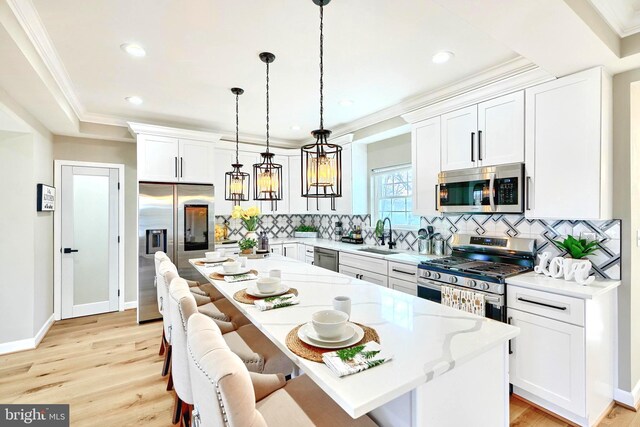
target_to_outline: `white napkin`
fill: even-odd
[[[299,304],[299,299],[292,294],[284,294],[284,295],[266,298],[264,299],[257,300],[253,303],[260,311],[264,311],[279,308],[295,305]]]
[[[251,280],[255,280],[258,278],[255,274],[249,273],[245,274],[235,275],[230,275],[224,276],[224,280],[229,283],[233,283],[243,281]]]
[[[346,349],[329,352],[323,354],[323,361],[338,377],[342,377],[360,372],[390,361],[394,356],[382,352],[380,344],[374,341],[370,341],[362,345],[356,346]],[[351,356],[350,358],[343,360],[340,355],[344,358]]]

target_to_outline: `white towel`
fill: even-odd
[[[342,377],[360,372],[374,367],[390,361],[393,357],[389,354],[385,354],[382,350],[380,344],[374,341],[370,341],[362,345],[345,349],[329,352],[323,354],[323,361],[338,377]],[[341,359],[340,355],[344,356]]]
[[[265,311],[273,309],[281,308],[299,304],[299,299],[295,295],[291,294],[284,294],[284,295],[257,300],[253,304],[261,311]]]

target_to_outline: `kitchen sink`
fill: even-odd
[[[358,251],[371,253],[383,255],[390,255],[397,254],[399,253],[394,251],[381,249],[371,248],[361,248],[363,249],[358,249]]]

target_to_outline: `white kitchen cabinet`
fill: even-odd
[[[342,265],[339,265],[339,273],[358,279],[360,278],[360,276],[361,270],[356,268],[351,267],[344,265],[340,264]]]
[[[417,296],[417,283],[415,282],[398,279],[394,277],[388,277],[388,287],[395,290],[405,293],[410,295]]]
[[[388,268],[388,262],[384,259],[371,256],[356,255],[349,252],[340,252],[339,259],[340,265],[344,265],[359,269],[363,272],[370,272],[386,276]]]
[[[297,246],[297,259],[302,262],[305,262],[306,253],[305,250],[305,245],[301,243],[298,243]]]
[[[360,279],[383,287],[388,287],[388,278],[386,275],[378,274],[367,271],[361,271]]]
[[[531,218],[603,220],[612,218],[612,195],[611,78],[600,68],[594,68],[526,89],[526,128],[525,132],[526,146],[525,157],[527,178],[525,216]]]
[[[585,413],[585,337],[584,328],[574,325],[513,309],[508,309],[508,319],[511,324],[520,328],[520,334],[511,340],[510,371],[510,382],[515,386],[520,387],[539,397],[573,413],[580,414]]]
[[[305,253],[305,257],[304,261],[305,263],[313,265],[314,263],[315,248],[311,245],[304,245],[305,247],[304,251]]]
[[[288,156],[289,180],[288,192],[289,200],[289,210],[290,214],[308,214],[307,203],[307,199],[301,196],[302,187],[301,184],[301,155],[295,155],[293,156]]]
[[[235,162],[235,151],[219,149],[216,149],[214,157],[213,166],[215,173],[214,181],[215,201],[215,215],[219,215],[230,216],[233,208],[233,202],[225,200],[225,173],[231,170],[231,164]]]
[[[441,167],[442,171],[456,170],[475,167],[478,159],[477,147],[477,138],[478,112],[477,105],[471,105],[471,106],[441,115]]]
[[[477,152],[478,166],[490,166],[514,163],[523,163],[525,158],[524,121],[525,117],[524,110],[524,92],[521,91],[507,95],[478,104],[478,130],[477,137],[478,145]]]
[[[214,155],[214,143],[210,141],[200,141],[162,136],[139,134],[137,138],[137,172],[139,181],[174,182],[213,184],[215,180]]]
[[[520,329],[520,334],[511,340],[509,374],[514,393],[581,426],[594,426],[609,409],[614,395],[614,378],[613,367],[615,363],[616,309],[617,294],[614,287],[596,296],[585,292],[585,297],[562,295],[562,288],[531,289],[530,282],[516,277],[507,280],[507,321]],[[517,286],[509,281],[522,281],[530,285]],[[581,294],[582,286],[575,284],[577,296]],[[566,289],[570,289],[572,285],[560,280]]]
[[[342,155],[342,197],[336,199],[336,212],[327,212],[332,214],[353,215],[365,215],[369,214],[368,210],[367,195],[368,178],[367,167],[367,161],[368,157],[366,144],[351,143],[343,146]]]
[[[179,147],[179,139],[168,137],[148,135],[138,135],[137,140],[137,169],[138,181],[178,182],[179,176],[178,169]]]
[[[279,255],[283,255],[283,245],[281,244],[274,244],[270,245],[270,251],[272,254]]]
[[[283,251],[283,255],[286,257],[295,258],[293,259],[298,259],[298,244],[296,243],[286,243],[282,245]]]
[[[439,116],[413,124],[412,130],[412,162],[413,184],[412,201],[413,199],[413,212],[415,215],[430,216],[439,216],[440,214],[437,209],[437,195],[438,175],[440,172],[441,161],[440,157],[441,137],[440,127],[442,122]]]

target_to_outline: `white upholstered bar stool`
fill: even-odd
[[[171,365],[173,384],[176,394],[176,403],[173,418],[174,424],[181,420],[188,424],[188,417],[191,412],[190,407],[193,403],[189,373],[186,341],[187,337],[187,323],[189,318],[195,314],[200,314],[193,295],[189,292],[186,282],[178,277],[171,281],[168,306],[171,318],[173,351]],[[243,326],[236,331],[232,323],[210,318],[213,325],[223,334],[223,339],[234,353],[238,355],[248,369],[255,372],[280,373],[287,375],[293,371],[293,364],[282,352],[252,325]],[[256,331],[259,335],[257,339],[253,338]],[[260,355],[253,349],[259,349]]]
[[[160,314],[164,316],[163,312],[164,310],[163,305],[166,300],[166,286],[162,283],[158,283],[159,277],[161,281],[163,278],[160,272],[160,263],[165,260],[170,261],[165,252],[157,251],[154,255],[155,274],[154,279],[154,285],[156,288],[157,303]],[[167,350],[169,345],[166,334],[166,329],[163,322],[163,331],[159,353],[160,356],[163,356]],[[166,375],[163,367],[163,376]]]
[[[224,426],[233,427],[264,427],[268,426],[289,427],[371,427],[376,425],[367,415],[354,419],[347,414],[327,395],[304,374],[286,382],[282,375],[268,375],[249,372],[238,356],[229,349],[219,329],[210,319],[203,315],[195,314],[188,320],[187,349],[188,359],[194,405],[193,418],[202,427]]]

